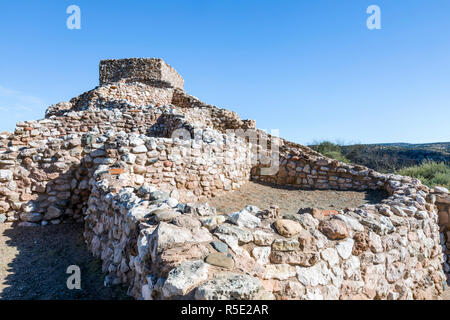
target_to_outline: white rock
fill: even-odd
[[[326,285],[329,281],[325,271],[325,267],[323,264],[326,262],[320,262],[315,265],[311,267],[296,267],[297,275],[298,280],[304,285],[309,286]]]
[[[153,290],[154,289],[149,287],[151,286],[148,284],[146,284],[142,286],[141,291],[142,296],[143,300],[153,300],[152,294]]]
[[[159,226],[155,230],[149,237],[149,243],[150,245],[152,258],[155,259],[157,254],[166,248],[174,244],[180,243],[193,242],[201,242],[212,241],[212,237],[208,230],[204,228],[194,229],[191,230],[186,228],[175,226],[175,225],[163,222],[160,222]]]
[[[203,284],[198,287],[195,293],[195,300],[252,300],[262,287],[262,282],[258,279],[248,275],[234,274],[228,274],[226,275],[222,275]]]
[[[324,299],[322,293],[319,288],[310,288],[306,290],[306,293],[304,297],[302,298],[305,300],[322,300]]]
[[[148,151],[146,147],[144,146],[146,145],[138,145],[140,146],[133,147],[132,150],[133,153],[138,153],[136,154],[142,153],[146,153]]]
[[[328,262],[331,267],[339,262],[339,258],[336,249],[332,248],[326,248],[321,252],[321,256],[324,260]]]
[[[167,299],[176,296],[182,296],[186,294],[191,290],[202,282],[207,279],[208,275],[209,265],[205,263],[201,260],[195,261],[186,261],[182,262],[179,266],[175,268],[170,271],[166,280],[162,288],[162,293],[163,297]]]
[[[139,146],[144,144],[144,141],[141,139],[137,137],[131,137],[129,141],[130,145],[130,146],[134,147]]]
[[[265,279],[272,279],[285,280],[291,277],[297,276],[296,275],[296,268],[288,264],[269,264],[265,266],[265,271],[263,277]]]
[[[122,156],[122,160],[126,162],[128,164],[134,164],[136,160],[136,156],[135,155],[131,153],[128,153]]]
[[[11,181],[13,178],[13,173],[9,170],[0,170],[0,182],[4,182]]]
[[[271,247],[255,247],[252,251],[252,255],[258,263],[264,266],[265,265],[269,263],[269,258],[271,251]]]
[[[434,189],[435,192],[442,193],[449,193],[449,190],[447,188],[443,187],[436,186]]]
[[[359,257],[351,256],[349,259],[344,262],[343,268],[347,279],[353,276],[354,275],[360,275],[360,260],[357,258]]]
[[[351,217],[346,216],[341,214],[337,214],[336,216],[335,214],[335,218],[339,219],[346,223],[347,227],[348,226],[355,231],[360,232],[364,232],[364,226],[355,219]]]
[[[351,256],[354,243],[354,240],[350,238],[349,238],[345,240],[338,243],[340,244],[336,245],[336,249],[340,257],[344,259],[348,259]]]
[[[246,227],[252,229],[261,225],[261,220],[244,209],[239,212],[236,212],[229,215],[229,220],[233,223],[241,227]]]
[[[254,243],[258,245],[262,245],[263,246],[272,244],[274,240],[274,234],[269,233],[261,230],[257,230],[253,232]]]

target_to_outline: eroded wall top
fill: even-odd
[[[101,60],[99,68],[99,77],[100,85],[104,85],[110,83],[122,81],[127,82],[140,82],[151,83],[152,85],[164,87],[171,87],[183,89],[184,81],[182,77],[169,65],[161,59],[155,58],[130,58],[128,59],[119,59]]]

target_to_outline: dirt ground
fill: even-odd
[[[125,288],[118,286],[111,288],[104,287],[103,282],[105,277],[101,271],[101,262],[95,258],[88,252],[82,236],[83,226],[79,224],[71,224],[51,225],[43,227],[13,227],[9,224],[0,224],[0,299],[15,300],[25,299],[42,300],[62,299],[67,300],[90,300],[129,299]],[[69,265],[79,265],[81,272],[81,290],[69,290],[66,285],[67,279],[70,275],[66,273]]]
[[[238,190],[228,194],[214,198],[208,201],[211,206],[216,207],[219,213],[230,213],[241,210],[247,205],[254,205],[262,209],[267,209],[274,204],[279,206],[281,214],[290,213],[297,213],[300,208],[312,207],[325,210],[330,209],[339,210],[348,207],[354,208],[367,203],[378,203],[388,196],[382,191],[369,191],[365,192],[347,191],[319,190],[306,190],[279,188],[253,182],[248,182]]]

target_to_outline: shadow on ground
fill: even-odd
[[[101,261],[95,258],[88,252],[82,236],[83,224],[71,224],[51,225],[43,227],[19,227],[8,224],[0,224],[0,299],[22,299],[51,300],[55,299],[74,300],[84,300],[131,299],[126,294],[126,288],[121,286],[109,287],[104,287],[103,282],[105,276],[101,271]],[[81,272],[81,290],[69,290],[66,285],[67,279],[70,275],[66,273],[67,267],[71,265],[79,265]]]

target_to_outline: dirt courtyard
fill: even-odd
[[[262,209],[266,209],[274,204],[280,207],[280,214],[293,213],[297,213],[300,208],[312,207],[324,210],[331,209],[336,210],[340,210],[347,207],[354,208],[367,203],[378,203],[388,195],[383,191],[367,191],[363,192],[351,191],[317,190],[302,190],[294,188],[280,188],[249,181],[238,190],[212,199],[207,202],[212,206],[217,208],[217,212],[222,214],[235,212],[241,210],[247,205],[254,205]]]

